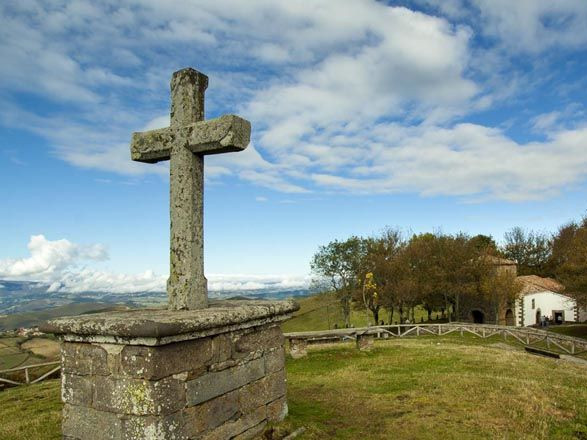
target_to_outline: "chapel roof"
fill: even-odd
[[[545,278],[535,275],[528,275],[524,276],[518,276],[517,280],[523,284],[522,293],[523,295],[541,292],[546,291],[550,291],[560,293],[564,290],[564,286],[554,279],[552,278]]]

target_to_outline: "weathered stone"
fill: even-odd
[[[250,411],[255,408],[264,405],[284,396],[286,392],[286,385],[285,370],[284,370],[267,375],[259,380],[251,383],[239,389],[239,406],[243,412]]]
[[[211,430],[219,426],[228,421],[235,419],[239,416],[240,412],[238,401],[238,391],[234,391],[204,402],[204,403],[191,407],[185,410],[186,426],[187,434],[191,437],[195,437],[200,434]]]
[[[70,373],[78,375],[106,375],[110,374],[108,367],[107,356],[107,352],[102,348],[96,345],[90,344],[66,343],[61,346],[62,370],[65,373]]]
[[[278,371],[284,369],[285,365],[285,352],[283,347],[279,347],[270,351],[265,354],[265,369],[266,373],[270,373]]]
[[[123,414],[136,415],[164,415],[173,413],[185,407],[185,387],[183,382],[172,378],[168,378],[157,381],[150,381],[137,379],[106,377],[96,377],[94,390],[93,405],[95,409]]]
[[[262,331],[256,331],[245,334],[235,342],[236,351],[240,354],[244,354],[255,351],[262,347],[265,349],[282,346],[284,342],[283,334],[281,330],[278,326],[274,326]]]
[[[177,412],[163,417],[142,416],[125,416],[122,420],[123,440],[161,440],[165,439],[174,440],[189,440],[190,438],[186,433],[186,424],[184,412]]]
[[[274,422],[278,422],[282,421],[286,417],[288,413],[288,409],[287,402],[285,396],[283,396],[272,402],[267,405],[267,417],[268,421]]]
[[[189,438],[185,433],[185,425],[184,414],[180,412],[163,417],[122,416],[108,412],[101,411],[90,408],[66,405],[64,407],[64,417],[62,426],[63,432],[63,439],[74,440],[157,440],[161,439],[188,440]]]
[[[226,423],[212,431],[202,436],[202,440],[221,440],[232,439],[236,436],[244,433],[248,430],[262,423],[266,420],[266,407],[262,406],[254,411],[244,415],[235,421]]]
[[[195,405],[226,393],[241,387],[264,376],[264,360],[260,358],[244,364],[228,369],[217,372],[211,372],[186,383],[187,402],[187,406]]]
[[[257,436],[261,434],[264,430],[267,422],[265,420],[260,423],[248,429],[242,433],[232,438],[231,440],[248,440],[254,438],[258,438]]]
[[[94,388],[94,382],[92,376],[80,376],[67,373],[63,373],[61,379],[62,386],[61,389],[62,402],[70,404],[91,407],[93,402]]]
[[[290,341],[290,354],[294,359],[298,359],[307,356],[307,340],[302,338],[297,339],[295,338],[290,338],[289,343]]]
[[[127,376],[148,379],[158,379],[183,372],[191,365],[197,370],[204,366],[209,364],[212,359],[212,350],[210,338],[204,338],[190,341],[180,342],[158,347],[136,346],[125,346],[121,354],[120,367],[120,373]]]
[[[41,326],[43,332],[61,335],[64,340],[76,342],[106,343],[157,346],[185,340],[192,340],[281,322],[290,318],[292,313],[299,309],[299,305],[290,300],[288,301],[220,301],[211,303],[209,308],[183,311],[173,311],[157,309],[150,309],[102,313],[72,317],[57,318]]]
[[[234,345],[230,334],[221,334],[214,337],[211,341],[213,355],[214,353],[213,363],[220,363],[228,360],[232,358],[233,346]]]
[[[204,181],[204,155],[244,150],[250,141],[250,123],[233,115],[229,115],[210,121],[204,121],[204,94],[208,84],[208,77],[190,68],[174,72],[171,82],[171,123],[169,128],[145,133],[134,133],[131,143],[131,159],[151,163],[170,159],[170,212],[171,222],[170,275],[167,285],[170,310],[184,310],[207,307],[207,282],[204,274],[203,251],[203,203]]]
[[[63,435],[82,440],[90,439],[95,440],[116,440],[123,439],[123,431],[121,419],[115,413],[104,412],[82,406],[74,406],[69,404],[65,404],[63,410],[63,418],[62,427]]]
[[[370,334],[365,334],[359,335],[359,333],[356,337],[356,345],[359,350],[364,351],[369,351],[373,348],[374,340],[374,335]]]

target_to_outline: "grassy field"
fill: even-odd
[[[290,360],[288,364],[288,388],[291,413],[288,424],[308,427],[307,439],[335,438],[340,439],[386,439],[390,438],[413,439],[587,439],[587,367],[528,355],[516,350],[508,350],[479,339],[440,338],[423,338],[410,340],[378,342],[373,353],[359,353],[353,348],[340,346],[314,351],[305,359]]]
[[[357,439],[374,440],[395,438],[402,439],[587,439],[587,366],[532,356],[501,343],[469,337],[449,337],[378,341],[372,353],[359,352],[349,344],[311,348],[308,358],[287,361],[290,416],[276,428],[290,430],[303,425],[307,430],[300,440],[327,439]],[[3,440],[30,439],[60,439],[60,420],[59,381],[49,381],[39,385],[9,389],[0,394],[0,436]]]
[[[566,335],[580,338],[587,339],[587,324],[570,324],[572,325],[550,326],[549,325],[548,330],[554,332]]]
[[[54,440],[61,439],[61,412],[60,389],[60,380],[50,380],[35,385],[12,388],[0,393],[0,439],[7,440]]]
[[[58,359],[59,357],[59,345],[57,341],[51,338],[39,338],[37,337],[30,339],[23,337],[4,337],[0,339],[0,370],[15,368],[21,366],[41,363]]]
[[[294,314],[294,318],[284,323],[283,328],[284,332],[289,332],[332,329],[336,325],[340,328],[344,328],[344,320],[340,305],[334,294],[330,293],[325,293],[297,299],[296,300],[300,305],[300,310]],[[363,327],[373,323],[373,318],[371,313],[364,310],[351,310],[351,322],[354,327]],[[426,311],[418,307],[415,311],[415,316],[416,322],[426,321],[428,317]],[[389,311],[382,309],[379,315],[379,320],[383,320],[388,325],[390,321]],[[399,313],[395,312],[391,322],[399,323]]]

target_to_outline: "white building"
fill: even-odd
[[[554,279],[548,278],[544,278],[534,275],[520,276],[516,278],[523,284],[522,296],[516,302],[516,319],[515,321],[517,326],[527,326],[540,325],[542,317],[548,318],[549,322],[553,324],[558,324],[566,322],[575,322],[579,321],[579,312],[576,301],[572,298],[561,293],[564,287]]]

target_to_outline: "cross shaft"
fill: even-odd
[[[153,163],[170,159],[170,206],[171,228],[170,257],[170,274],[167,285],[170,309],[177,310],[203,308],[207,307],[207,281],[204,275],[203,236],[204,155],[240,151],[246,148],[250,139],[250,122],[234,115],[227,115],[204,122],[204,93],[208,84],[207,76],[191,68],[187,68],[174,73],[171,82],[171,125],[166,128],[133,134],[131,144],[131,156],[134,161]]]

